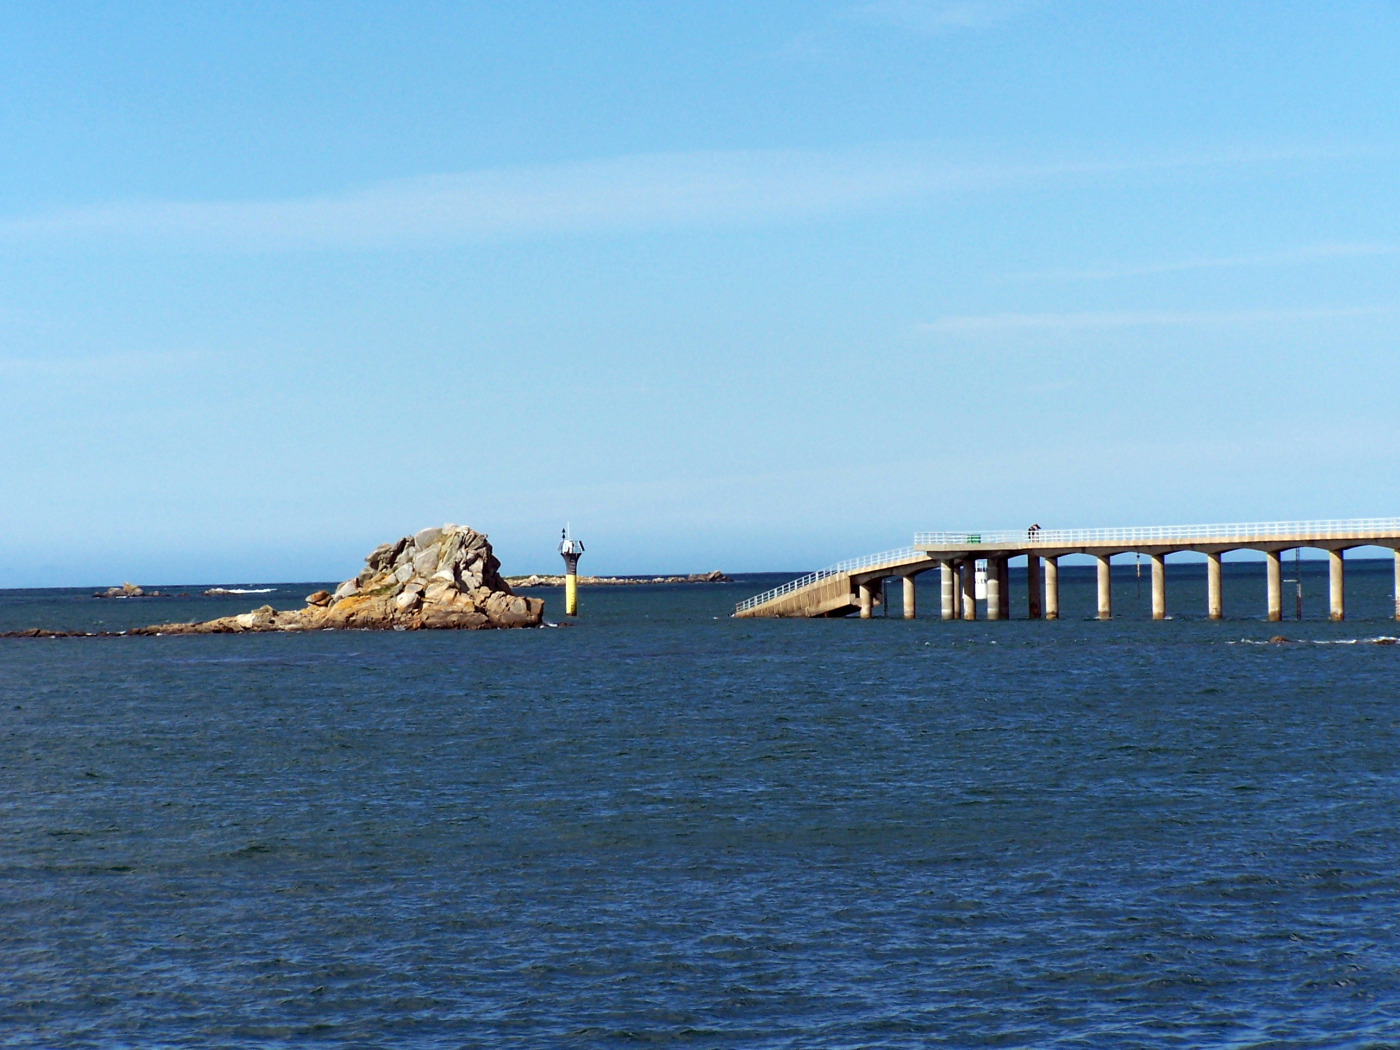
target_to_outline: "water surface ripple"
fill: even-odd
[[[1142,619],[1130,582],[1120,582],[1122,617],[1105,625],[1078,618],[1092,601],[1092,582],[1067,574],[1066,621],[945,624],[932,620],[761,622],[728,619],[731,603],[767,583],[585,592],[580,626],[565,630],[465,633],[328,633],[288,636],[0,640],[0,1039],[12,1046],[796,1046],[1382,1046],[1400,1043],[1400,746],[1400,646],[1319,644],[1385,636],[1386,573],[1353,570],[1348,599],[1362,611],[1346,624]],[[163,618],[164,606],[114,612],[63,593],[5,592],[6,625],[100,617]],[[1280,630],[1301,643],[1256,645]]]

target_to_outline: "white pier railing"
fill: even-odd
[[[846,560],[805,575],[740,602],[735,607],[736,614],[766,603],[783,595],[796,591],[833,576],[878,566],[916,560],[924,556],[922,552],[911,546]]]
[[[1135,544],[1156,544],[1184,541],[1230,542],[1235,541],[1265,541],[1282,538],[1303,538],[1322,539],[1400,535],[1400,517],[1278,522],[1112,528],[917,532],[914,538],[915,548],[946,547],[961,549],[978,546],[989,548],[1068,547],[1119,544],[1129,547]]]

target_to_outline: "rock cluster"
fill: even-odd
[[[102,598],[127,598],[150,597],[163,597],[167,596],[158,591],[148,591],[129,582],[125,582],[119,587],[110,587],[103,591],[94,592],[93,597]]]
[[[685,575],[643,577],[616,577],[578,576],[577,581],[580,586],[702,583],[731,582],[731,578],[716,569],[710,572]],[[508,577],[506,582],[512,586],[525,587],[550,586],[564,586],[565,577],[561,575],[532,575],[524,577]]]
[[[282,612],[265,605],[248,613],[196,623],[156,625],[132,630],[127,634],[188,634],[335,629],[407,629],[484,628],[535,626],[542,622],[543,600],[514,595],[499,574],[499,565],[486,536],[466,527],[449,524],[381,545],[366,557],[366,567],[355,577],[340,584],[332,594],[322,590],[308,595],[306,608]]]

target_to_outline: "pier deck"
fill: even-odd
[[[974,563],[986,561],[985,615],[989,620],[1009,617],[1009,562],[1024,556],[1028,588],[1028,616],[1055,620],[1059,616],[1058,558],[1072,553],[1097,559],[1098,617],[1107,620],[1112,614],[1109,564],[1114,554],[1143,554],[1151,560],[1153,619],[1166,617],[1166,556],[1187,551],[1206,555],[1208,584],[1207,615],[1214,620],[1223,617],[1220,557],[1231,550],[1254,550],[1265,554],[1268,620],[1281,620],[1281,553],[1303,547],[1326,550],[1329,557],[1329,614],[1334,621],[1344,618],[1344,551],[1361,546],[1379,546],[1395,552],[1395,617],[1400,621],[1400,517],[1342,520],[1086,529],[1041,529],[915,533],[912,546],[850,560],[810,574],[737,604],[736,617],[806,617],[844,615],[854,612],[867,619],[886,578],[902,579],[905,617],[915,615],[915,577],[936,567],[940,573],[941,617],[946,620],[979,618]]]

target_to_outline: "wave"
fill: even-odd
[[[1227,644],[1261,645],[1259,646],[1291,644],[1318,645],[1400,645],[1400,637],[1380,635],[1375,637],[1365,638],[1333,639],[1292,639],[1279,636],[1267,640],[1261,639],[1241,639],[1237,642],[1231,642]]]
[[[230,588],[214,587],[204,591],[203,595],[229,595],[262,594],[273,592],[278,589],[274,587],[258,588]]]

